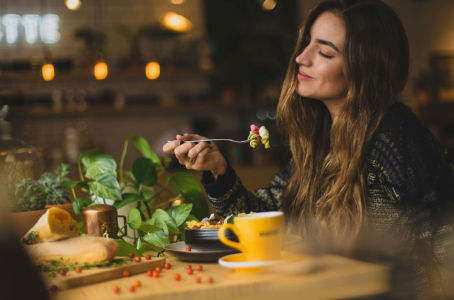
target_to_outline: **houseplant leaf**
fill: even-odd
[[[161,229],[161,230],[151,233],[148,234],[144,236],[144,240],[149,243],[158,247],[162,247],[161,248],[171,243],[170,242],[168,235]]]
[[[96,181],[88,182],[88,185],[91,191],[99,198],[115,200],[120,200],[122,199],[120,186],[118,182],[116,177],[110,173],[105,173],[97,176],[95,180]]]
[[[131,244],[121,239],[117,239],[116,241],[120,244],[120,248],[116,255],[117,256],[129,256],[129,253],[133,253],[137,256],[143,257],[142,253]]]
[[[194,204],[190,203],[188,204],[182,204],[172,207],[168,210],[168,214],[174,219],[177,226],[179,226],[185,222],[190,213]]]
[[[106,173],[110,173],[116,177],[117,175],[116,171],[117,167],[117,165],[113,156],[105,154],[101,154],[94,158],[89,167],[87,168],[86,172],[85,177],[92,179],[95,179],[98,175]]]
[[[84,205],[84,200],[80,198],[76,198],[73,202],[73,209],[76,215],[80,213]]]
[[[167,234],[180,234],[180,232],[173,218],[165,211],[161,209],[156,209],[152,216],[152,218],[146,221],[147,224],[154,225],[160,227]]]
[[[147,252],[153,251],[157,251],[155,252],[159,251],[155,249],[148,245],[143,245],[142,243],[142,245],[139,249],[139,251],[143,254]]]
[[[129,212],[128,217],[128,224],[132,229],[136,229],[135,230],[140,228],[142,220],[141,219],[140,211],[136,208],[132,208]]]
[[[171,174],[167,179],[167,183],[171,185],[174,190],[180,194],[182,190],[187,189],[193,189],[202,192],[202,190],[198,182],[191,174],[182,172],[178,172]]]
[[[87,169],[98,155],[105,154],[105,152],[101,150],[95,149],[89,149],[79,153],[79,160],[83,165],[85,170]]]
[[[127,193],[129,194],[122,194],[123,201],[115,201],[115,203],[113,205],[117,210],[129,204],[141,201],[144,201],[144,198],[137,194]]]
[[[194,216],[201,220],[206,217],[209,217],[210,213],[207,201],[204,195],[201,191],[193,189],[185,189],[180,192],[183,196],[185,199],[185,203],[191,203],[193,204],[193,208],[191,212]]]
[[[138,228],[139,234],[146,235],[146,234],[155,232],[159,230],[161,230],[162,229],[154,225],[147,224],[143,224]]]
[[[130,135],[125,139],[133,142],[136,147],[141,153],[144,157],[151,159],[157,168],[157,170],[162,169],[164,168],[158,156],[152,150],[148,142],[143,136],[139,135]]]
[[[142,157],[135,160],[132,167],[132,172],[137,182],[145,186],[149,186],[150,187],[155,185],[157,181],[158,176],[156,170],[156,168],[154,164],[149,158]]]
[[[66,181],[65,183],[64,181],[64,186],[67,188],[72,189],[76,186],[77,186],[79,182],[75,181]]]

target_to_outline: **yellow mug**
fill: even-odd
[[[233,224],[224,224],[219,229],[218,235],[221,241],[228,246],[235,248],[244,253],[248,261],[262,261],[279,260],[284,234],[284,216],[283,212],[277,211],[271,211],[244,215],[234,218]],[[238,243],[230,240],[225,237],[225,230],[231,229],[239,239]]]

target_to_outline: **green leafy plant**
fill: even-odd
[[[9,207],[12,212],[16,212],[33,211],[44,209],[46,205],[46,195],[44,191],[42,186],[37,182],[29,178],[25,178],[21,183],[15,185],[11,184],[7,186],[9,197]]]
[[[46,201],[47,205],[51,205],[67,203],[71,202],[70,200],[68,191],[64,188],[64,182],[69,181],[69,176],[71,169],[68,164],[62,164],[53,172],[45,172],[37,182],[41,185],[43,190],[46,195]]]
[[[170,172],[168,168],[169,158],[161,159],[153,152],[147,140],[139,135],[130,135],[125,139],[123,152],[118,165],[113,157],[100,150],[92,149],[80,153],[78,166],[81,182],[67,182],[65,186],[71,189],[75,198],[73,206],[76,213],[80,213],[82,209],[98,202],[106,203],[106,199],[113,200],[115,208],[119,209],[132,203],[136,203],[136,207],[129,211],[127,225],[134,231],[129,237],[134,240],[133,245],[120,239],[121,248],[118,255],[127,255],[133,251],[136,255],[155,249],[150,246],[163,247],[170,243],[170,237],[177,236],[180,241],[184,238],[183,232],[187,221],[202,219],[210,214],[207,202],[198,182],[193,176],[185,172]],[[127,153],[128,145],[132,142],[142,155],[133,162],[131,171],[124,171],[124,161]],[[76,198],[74,189],[78,186],[86,192],[86,199]],[[177,200],[184,200],[184,204],[173,206],[173,202]],[[166,199],[164,195],[171,198]],[[123,228],[119,228],[121,233]]]

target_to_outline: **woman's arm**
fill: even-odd
[[[283,196],[283,191],[290,174],[290,164],[279,173],[275,177],[268,187],[258,189],[253,193],[247,190],[243,185],[241,180],[236,174],[235,170],[228,163],[225,174],[218,176],[216,180],[210,172],[204,172],[202,178],[202,183],[206,190],[208,198],[217,213],[222,216],[225,217],[231,214],[268,211],[282,210]]]
[[[411,113],[402,108],[401,112],[397,111],[384,121],[375,134],[370,147],[371,171],[368,177],[369,190],[368,213],[369,222],[376,231],[387,238],[387,244],[395,244],[397,252],[407,253],[407,257],[413,257],[412,269],[417,279],[416,286],[420,294],[431,294],[438,295],[444,292],[452,279],[452,269],[454,205],[454,172],[446,151],[424,125]]]

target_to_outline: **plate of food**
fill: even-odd
[[[164,246],[164,248],[167,252],[171,254],[177,258],[184,261],[205,262],[217,262],[219,258],[228,255],[238,253],[239,251],[235,249],[227,250],[217,250],[207,251],[192,249],[189,245],[188,247],[184,241],[182,242],[178,242],[174,243]]]
[[[196,250],[205,251],[213,251],[236,250],[222,243],[219,238],[218,235],[219,228],[228,220],[226,219],[216,219],[213,213],[209,218],[205,218],[199,222],[197,221],[193,221],[187,222],[187,227],[184,232],[185,236],[185,241],[186,245]],[[230,240],[238,242],[238,237],[231,231],[229,229],[226,233],[226,237]]]

